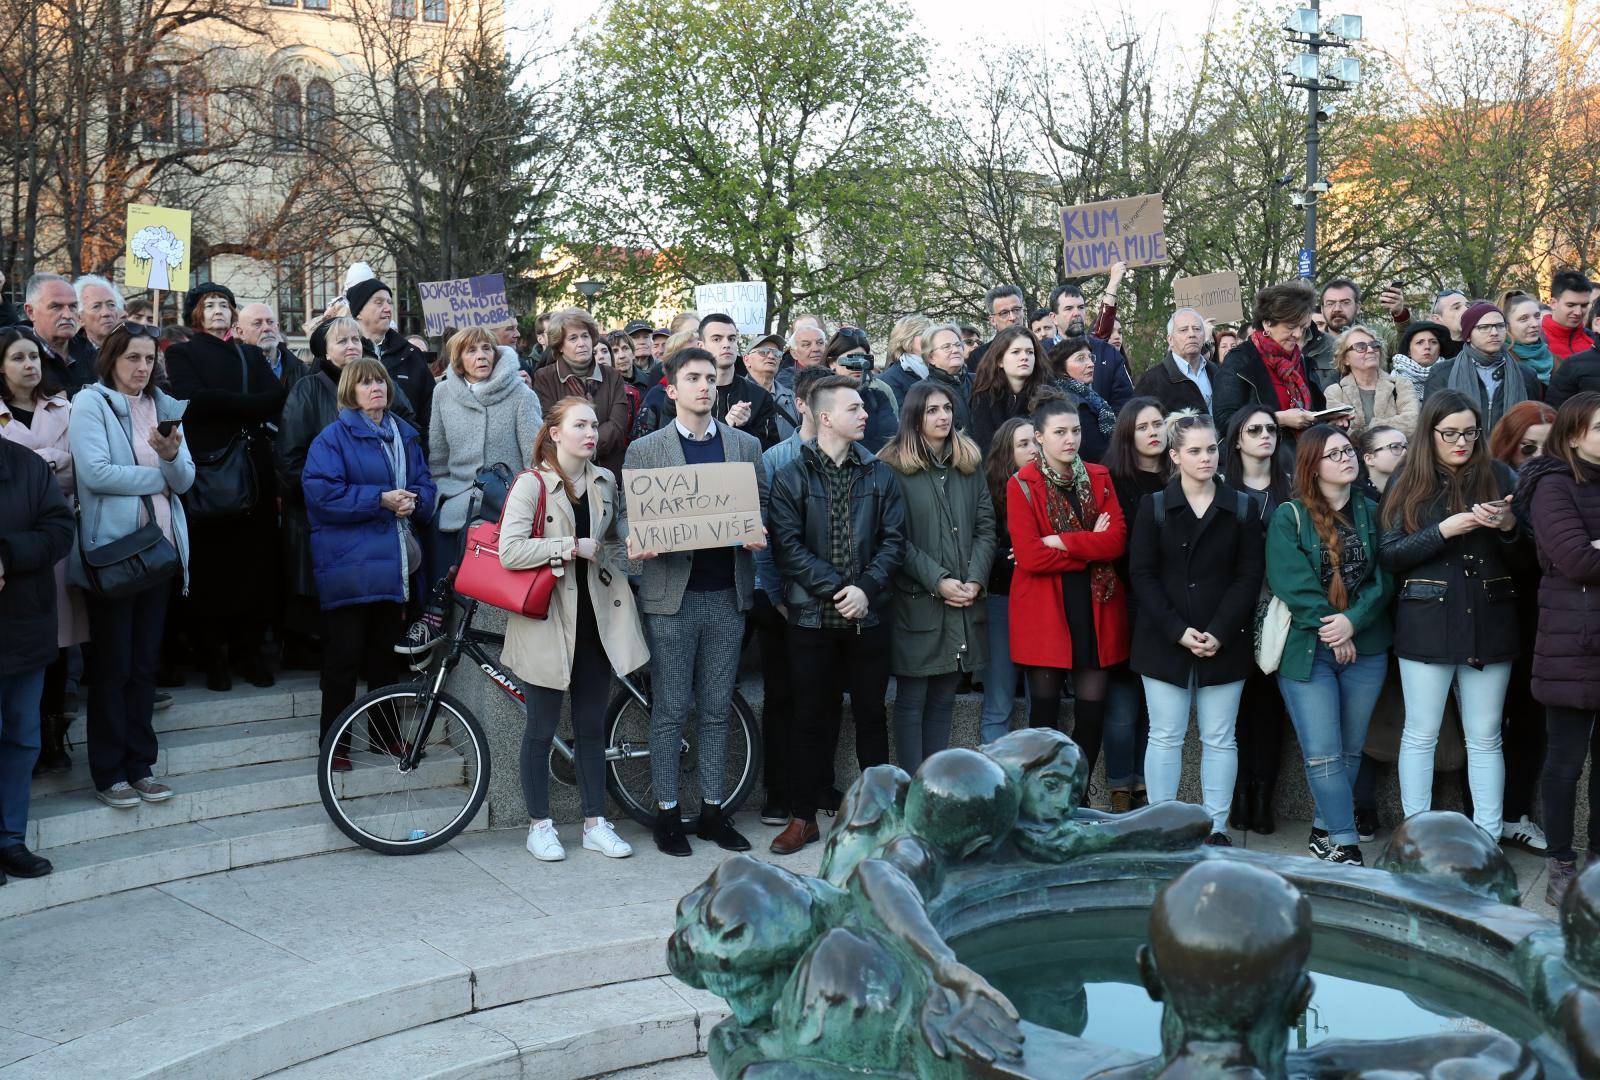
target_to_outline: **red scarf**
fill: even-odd
[[[1260,355],[1278,391],[1280,407],[1308,410],[1312,407],[1310,392],[1305,376],[1299,346],[1288,352],[1263,330],[1252,331],[1250,339]]]

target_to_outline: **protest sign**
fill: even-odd
[[[123,280],[126,288],[184,292],[189,286],[191,226],[191,211],[155,206],[131,204],[127,206]]]
[[[439,335],[447,328],[466,329],[476,327],[496,327],[512,320],[506,297],[504,275],[496,273],[436,282],[420,282],[418,287],[424,314],[426,334]]]
[[[1174,308],[1194,308],[1206,319],[1218,323],[1238,323],[1243,321],[1244,313],[1238,273],[1231,271],[1224,271],[1199,276],[1173,279]]]
[[[733,282],[695,286],[695,312],[702,317],[712,313],[724,313],[733,318],[741,334],[757,334],[765,332],[767,313],[767,285],[763,282]]]
[[[733,462],[623,471],[629,534],[636,550],[665,552],[734,546],[759,539],[763,534],[755,466],[750,462]]]
[[[1130,268],[1162,264],[1168,261],[1164,231],[1164,210],[1161,195],[1146,195],[1079,205],[1064,209],[1061,214],[1063,232],[1064,276],[1068,278],[1090,276],[1108,272],[1113,264],[1121,260]]]

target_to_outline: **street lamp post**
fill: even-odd
[[[586,279],[574,283],[574,287],[585,297],[586,306],[592,306],[594,298],[605,288],[602,282]]]
[[[1284,73],[1290,86],[1307,90],[1306,159],[1306,188],[1292,197],[1305,211],[1304,237],[1298,261],[1298,276],[1307,280],[1314,279],[1316,266],[1316,223],[1318,198],[1329,186],[1319,175],[1320,123],[1327,118],[1320,110],[1320,93],[1349,91],[1360,80],[1360,60],[1346,56],[1324,71],[1321,65],[1321,51],[1325,48],[1347,48],[1362,37],[1361,16],[1335,16],[1325,28],[1321,23],[1320,0],[1309,0],[1309,6],[1296,9],[1284,28],[1290,42],[1306,49],[1294,57]]]

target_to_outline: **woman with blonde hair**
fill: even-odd
[[[929,369],[923,354],[926,336],[934,325],[928,317],[919,313],[914,313],[901,318],[893,325],[888,341],[881,377],[895,395],[897,403],[903,403],[912,385],[928,377]]]
[[[521,747],[521,781],[530,824],[526,847],[537,860],[558,861],[566,857],[549,812],[549,755],[565,697],[570,694],[580,798],[584,817],[582,847],[616,859],[633,853],[604,817],[604,718],[613,671],[630,673],[650,658],[627,575],[623,502],[614,476],[594,463],[600,425],[592,404],[585,397],[569,396],[550,404],[532,450],[532,471],[520,477],[510,493],[502,519],[500,560],[511,571],[550,565],[559,579],[545,620],[508,615],[503,660],[526,685],[527,722]],[[544,500],[542,536],[532,536],[542,494]]]
[[[914,772],[926,757],[947,747],[956,690],[961,674],[983,669],[987,656],[985,606],[979,602],[989,575],[996,537],[993,510],[979,447],[956,430],[953,394],[927,380],[912,384],[901,408],[898,433],[879,455],[895,472],[905,503],[905,559],[895,576],[894,633],[891,645],[891,669],[897,684],[894,718],[898,761],[909,772]]]
[[[1409,439],[1415,432],[1421,400],[1411,379],[1395,377],[1383,371],[1381,363],[1384,347],[1376,334],[1364,325],[1356,324],[1347,328],[1335,341],[1332,354],[1335,368],[1341,377],[1338,382],[1325,388],[1325,397],[1329,409],[1342,404],[1351,406],[1349,434],[1352,441],[1359,441],[1360,434],[1370,425],[1380,423],[1398,430]]]

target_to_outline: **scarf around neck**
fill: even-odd
[[[375,423],[363,413],[363,419],[368,426],[378,433],[384,454],[388,462],[395,490],[408,490],[408,472],[404,442],[393,414],[385,413],[383,424]],[[412,536],[409,518],[395,517],[396,534],[400,544],[403,593],[409,600],[409,584],[412,571],[419,561],[420,545]]]
[[[1403,354],[1396,354],[1392,357],[1391,366],[1391,374],[1397,377],[1405,377],[1413,383],[1420,397],[1424,391],[1432,370],[1432,366],[1425,366],[1410,357]]]
[[[1531,368],[1542,384],[1548,384],[1554,367],[1555,357],[1542,337],[1538,342],[1511,345],[1511,351],[1517,360]]]
[[[1255,330],[1250,337],[1269,372],[1284,388],[1288,396],[1290,408],[1309,410],[1312,406],[1311,395],[1304,371],[1300,349],[1297,345],[1293,350],[1285,350],[1263,330]]]
[[[1114,428],[1117,418],[1116,413],[1106,401],[1098,395],[1091,385],[1064,375],[1059,381],[1071,394],[1088,405],[1096,412],[1098,427],[1101,433],[1109,435]]]
[[[1046,481],[1046,507],[1051,526],[1059,534],[1092,531],[1097,508],[1092,484],[1082,459],[1075,457],[1069,475],[1061,475],[1049,465],[1042,450],[1035,450],[1034,462]],[[1103,604],[1115,594],[1117,579],[1111,562],[1096,562],[1089,565],[1092,596]],[[1074,494],[1080,512],[1075,510],[1067,495],[1068,490]]]
[[[1501,417],[1514,406],[1527,398],[1527,389],[1520,367],[1513,361],[1509,351],[1503,351],[1493,358],[1478,350],[1469,343],[1464,343],[1449,373],[1448,388],[1461,393],[1478,404],[1486,430],[1492,429]],[[1498,372],[1499,391],[1497,395],[1488,395],[1479,372],[1479,368]],[[1495,396],[1500,398],[1499,409],[1495,408]]]

